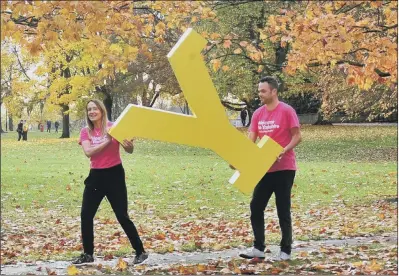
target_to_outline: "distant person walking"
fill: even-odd
[[[23,138],[23,120],[19,120],[21,121],[18,123],[16,131],[17,131],[18,135],[18,141],[22,140],[20,139]]]
[[[241,111],[240,115],[243,128],[244,127],[246,126],[246,122],[247,114],[248,113],[247,108],[245,108]]]
[[[50,134],[51,130],[51,122],[49,119],[47,122],[47,132],[49,132]]]
[[[57,120],[54,125],[55,125],[55,132],[58,133],[59,122]]]
[[[27,141],[28,129],[28,125],[26,121],[26,119],[23,124],[23,132],[22,137],[23,135],[23,141]]]

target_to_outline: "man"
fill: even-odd
[[[21,119],[17,126],[17,130],[16,130],[18,134],[18,141],[20,141],[23,136],[23,122]]]
[[[55,132],[58,133],[59,122],[57,120],[55,123]]]
[[[269,136],[284,148],[276,161],[254,189],[252,200],[250,204],[251,216],[251,223],[254,235],[254,247],[247,252],[240,254],[241,257],[249,259],[256,258],[264,258],[265,240],[264,211],[272,194],[275,193],[277,211],[282,237],[280,244],[280,253],[275,260],[291,260],[292,229],[291,214],[291,191],[297,167],[296,166],[295,154],[293,150],[301,141],[301,135],[299,121],[295,111],[291,106],[279,101],[278,96],[278,82],[272,77],[265,77],[260,80],[258,87],[258,91],[260,100],[263,105],[254,112],[249,130],[249,138],[254,142],[265,135]]]
[[[49,119],[47,122],[47,132],[49,132],[50,134],[51,130],[51,122]]]
[[[242,125],[244,128],[246,125],[247,109],[245,108],[242,110],[241,110],[240,114]]]

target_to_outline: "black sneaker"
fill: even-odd
[[[148,253],[143,252],[143,253],[140,254],[135,256],[133,263],[134,264],[139,264],[144,262],[148,257]]]
[[[89,254],[84,253],[80,255],[76,260],[72,261],[72,264],[77,265],[88,263],[93,263],[94,261],[94,260],[93,256]]]

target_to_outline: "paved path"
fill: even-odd
[[[185,264],[191,264],[206,263],[211,260],[221,259],[226,260],[236,257],[244,248],[235,248],[227,250],[215,252],[199,252],[189,253],[185,252],[181,253],[175,252],[177,253],[160,254],[152,253],[146,263],[149,266],[154,266],[174,264],[178,263]],[[293,256],[296,252],[303,251],[309,251],[318,250],[320,246],[352,246],[369,244],[376,241],[386,244],[397,244],[397,233],[389,233],[381,236],[365,237],[358,237],[341,240],[326,240],[303,242],[294,242],[293,249]],[[57,273],[57,275],[67,275],[66,268],[71,264],[70,261],[37,261],[33,263],[19,263],[12,265],[1,265],[1,275],[24,275],[28,274],[47,275],[46,267]],[[107,266],[115,267],[117,263],[118,259],[109,260],[105,261],[101,258],[97,256],[94,266],[101,263],[104,266],[109,265]],[[272,256],[277,254],[279,247],[275,245],[267,247],[272,252],[267,254]],[[129,263],[130,263],[132,259],[128,258],[123,259]]]

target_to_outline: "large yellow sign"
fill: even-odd
[[[124,110],[110,130],[110,135],[120,142],[133,137],[139,137],[206,148],[211,149],[237,169],[229,182],[246,194],[251,193],[256,185],[275,161],[282,150],[280,145],[266,136],[256,145],[241,133],[230,123],[218,96],[217,92],[209,75],[200,51],[206,46],[206,40],[190,28],[183,35],[167,56],[186,99],[194,115],[192,116],[164,111],[130,104]]]

